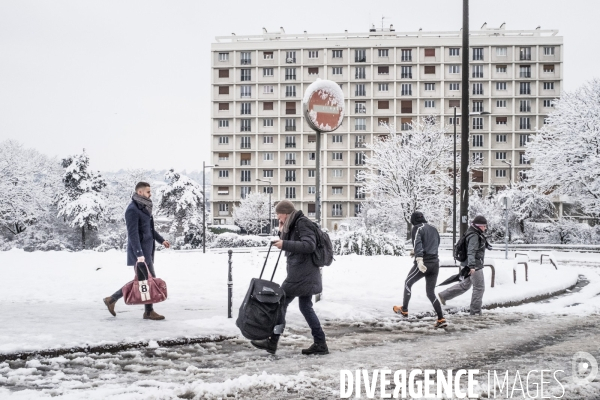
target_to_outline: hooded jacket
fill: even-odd
[[[428,223],[420,212],[415,212],[411,217],[411,222],[413,225],[411,232],[412,241],[415,257],[422,257],[424,262],[427,261],[439,262],[438,251],[440,240],[439,234],[436,228]]]
[[[486,247],[489,246],[483,232],[475,226],[471,225],[464,234],[468,236],[467,241],[467,261],[461,262],[461,266],[467,266],[471,269],[479,270],[483,268],[483,265]]]

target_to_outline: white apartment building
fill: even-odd
[[[322,137],[322,222],[328,229],[336,229],[341,221],[358,213],[363,199],[355,174],[363,167],[366,154],[364,144],[387,132],[382,123],[394,124],[398,130],[408,129],[410,121],[432,114],[448,125],[448,134],[452,132],[454,107],[460,115],[461,87],[461,32],[399,32],[387,29],[364,33],[304,34],[265,33],[258,35],[217,37],[211,48],[212,70],[211,80],[212,92],[211,127],[213,163],[219,165],[212,170],[212,209],[214,223],[232,223],[232,206],[250,192],[272,190],[273,202],[288,198],[307,215],[315,216],[315,134],[304,121],[301,102],[306,87],[318,78],[333,80],[341,86],[346,100],[346,115],[340,129]],[[556,30],[506,30],[504,26],[493,30],[485,27],[470,34],[470,112],[484,114],[457,118],[457,131],[460,135],[460,123],[470,123],[470,151],[473,159],[482,169],[471,174],[472,185],[487,190],[497,190],[525,177],[529,166],[524,158],[525,145],[537,127],[543,124],[562,88],[562,69],[563,39]]]

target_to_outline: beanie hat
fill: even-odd
[[[295,209],[294,205],[291,201],[287,200],[282,200],[276,205],[275,212],[279,214],[290,214],[295,211]]]
[[[410,220],[412,225],[415,225],[421,223],[427,223],[426,219],[424,217],[423,213],[419,211],[416,211],[412,213],[411,218]]]
[[[487,225],[487,221],[486,218],[480,215],[479,215],[475,217],[472,222],[475,225]]]

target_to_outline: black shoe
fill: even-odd
[[[259,349],[265,350],[269,353],[271,354],[275,354],[277,349],[277,345],[278,343],[273,341],[269,339],[266,339],[262,340],[252,340],[251,343],[253,346]]]
[[[314,342],[308,349],[304,349],[302,350],[302,354],[307,355],[324,355],[329,354],[328,348],[326,343],[325,342],[321,343],[318,343]]]

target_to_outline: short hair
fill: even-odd
[[[147,188],[145,187],[150,187],[150,184],[146,182],[141,181],[136,184],[135,189],[136,193],[139,189]]]

